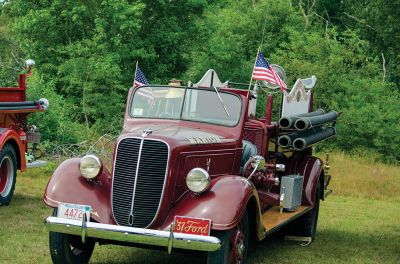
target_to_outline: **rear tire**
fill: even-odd
[[[11,144],[6,144],[0,152],[0,206],[4,205],[8,205],[11,201],[15,187],[16,180],[17,160],[15,151]]]
[[[315,239],[316,235],[316,231],[318,220],[320,201],[320,194],[321,190],[320,183],[318,180],[316,190],[315,204],[313,209],[289,224],[288,229],[288,235],[300,236],[307,237],[311,237],[312,241]]]
[[[88,239],[87,243],[82,243],[81,238],[82,237],[71,235],[55,232],[49,232],[49,243],[50,253],[52,260],[54,264],[81,264],[88,263],[90,259],[94,249],[95,243],[92,239]],[[54,209],[53,216],[57,215],[57,209]]]
[[[220,239],[221,243],[221,247],[218,251],[208,253],[207,258],[207,264],[225,264],[238,263],[242,264],[246,263],[247,256],[249,243],[249,221],[247,211],[246,209],[243,214],[242,218],[239,224],[234,228],[230,230],[224,231],[214,231],[210,234]],[[240,239],[234,239],[239,233]],[[240,256],[238,256],[238,247],[240,247]]]

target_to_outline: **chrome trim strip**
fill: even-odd
[[[134,183],[132,196],[131,207],[130,213],[128,217],[129,217],[128,223],[131,225],[133,225],[134,217],[133,212],[134,202],[136,190],[137,181],[138,179],[139,169],[141,158],[142,150],[144,141],[144,137],[142,137],[141,140],[139,150],[137,163],[135,175],[135,179]]]
[[[141,244],[157,246],[168,248],[168,245],[171,244],[173,248],[210,252],[218,250],[221,246],[221,242],[218,238],[211,236],[207,236],[195,235],[148,229],[105,224],[90,222],[85,222],[85,229],[84,233],[88,237]],[[82,221],[71,220],[57,217],[48,217],[45,221],[45,225],[48,231],[80,236],[82,235]]]
[[[157,211],[153,219],[153,220],[147,227],[152,225],[154,221],[158,216],[163,198],[164,194],[166,181],[168,174],[170,162],[171,150],[170,146],[166,141],[159,139],[150,138],[146,138],[146,140],[160,141],[166,144],[168,149],[168,154],[166,170],[164,178],[163,188],[161,193],[160,200]],[[121,138],[120,138],[117,144],[114,157],[113,166],[112,176],[111,195],[111,209],[113,218],[115,222],[119,225],[114,214],[113,207],[113,186],[114,182],[115,164],[120,142],[124,139],[130,138],[141,139],[141,137],[125,136]]]

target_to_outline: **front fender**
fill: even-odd
[[[290,163],[288,170],[289,174],[298,174],[304,176],[303,191],[302,198],[302,204],[305,205],[314,206],[316,199],[316,192],[318,181],[322,172],[322,168],[323,162],[318,158],[311,156],[299,156],[293,158]]]
[[[9,143],[14,147],[17,157],[16,157],[18,161],[18,167],[21,171],[25,171],[26,170],[25,149],[25,145],[21,140],[20,136],[15,130],[7,128],[0,128],[0,150],[3,149],[4,145],[8,143]]]
[[[208,191],[200,195],[188,191],[185,195],[174,207],[161,228],[162,229],[167,229],[169,225],[173,223],[175,215],[209,219],[210,219],[212,223],[211,228],[215,230],[227,230],[237,225],[250,198],[257,195],[257,194],[252,184],[245,178],[238,176],[222,176],[212,180]]]
[[[91,217],[96,221],[102,223],[111,223],[109,201],[111,186],[111,175],[104,167],[102,172],[94,181],[88,181],[81,176],[79,169],[80,158],[73,158],[67,160],[60,164],[50,179],[47,185],[44,196],[44,202],[49,206],[55,208],[57,207],[59,203],[67,203],[89,205],[92,207]]]

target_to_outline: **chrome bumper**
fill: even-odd
[[[56,217],[48,217],[45,221],[46,228],[50,231],[80,236],[82,237],[82,241],[86,241],[87,237],[111,240],[115,241],[128,242],[140,244],[166,247],[170,253],[173,248],[201,251],[207,251],[209,252],[218,250],[222,244],[217,237],[207,236],[195,235],[147,229],[113,225],[82,221],[83,222]]]

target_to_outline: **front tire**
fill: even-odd
[[[221,243],[221,248],[217,251],[208,253],[207,258],[207,264],[229,264],[238,263],[243,264],[246,262],[249,242],[249,221],[248,217],[247,210],[245,210],[241,219],[240,223],[234,228],[230,230],[224,231],[213,231],[212,235],[220,239]]]
[[[4,205],[8,205],[11,201],[15,187],[16,179],[17,162],[16,155],[14,148],[10,144],[6,144],[0,152],[0,206]]]
[[[92,239],[88,239],[87,243],[82,243],[81,238],[82,237],[71,235],[55,232],[49,232],[49,243],[50,253],[52,260],[54,264],[81,264],[88,263],[90,259],[94,249],[95,243]],[[57,209],[54,209],[53,216],[57,215]]]

